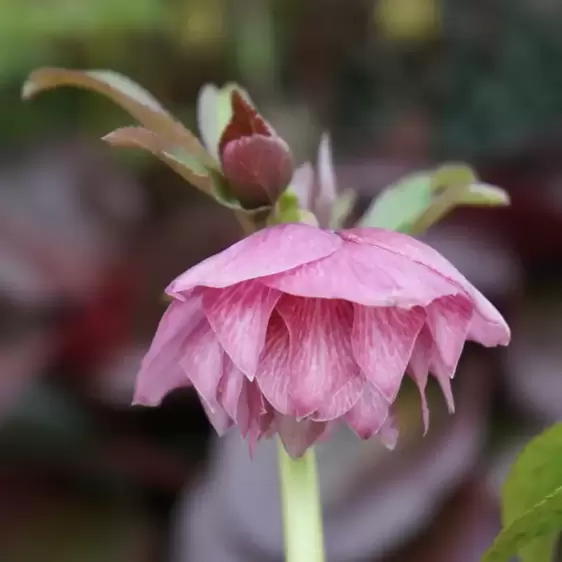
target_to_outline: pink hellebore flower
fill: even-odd
[[[333,421],[344,421],[364,440],[377,433],[391,447],[398,438],[389,414],[407,370],[421,390],[425,423],[428,418],[425,390],[429,371],[439,380],[451,411],[453,402],[450,383],[466,339],[488,346],[507,345],[511,331],[498,311],[446,260],[430,247],[406,235],[375,228],[359,228],[334,232],[302,224],[286,224],[259,231],[180,275],[166,290],[174,299],[164,316],[138,376],[134,403],[156,406],[174,388],[195,386],[211,421],[219,433],[236,423],[252,447],[258,439],[278,433],[290,455],[299,456],[326,432]]]

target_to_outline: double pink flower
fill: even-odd
[[[338,420],[345,422],[363,439],[376,434],[391,447],[398,434],[392,423],[391,410],[406,371],[414,378],[421,392],[424,421],[429,422],[425,391],[429,372],[438,379],[451,411],[454,405],[450,384],[466,339],[488,346],[507,345],[511,331],[498,311],[450,263],[430,247],[405,235],[379,229],[358,228],[336,232],[299,224],[288,224],[261,230],[180,275],[166,290],[173,299],[161,322],[137,380],[135,403],[155,406],[173,389],[194,385],[213,424],[220,434],[235,423],[252,445],[262,437],[278,433],[290,455],[299,456]]]

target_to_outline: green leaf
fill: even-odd
[[[508,562],[518,553],[524,556],[523,560],[531,562],[551,562],[551,555],[547,558],[537,558],[536,554],[545,556],[546,552],[545,547],[547,543],[553,546],[553,538],[562,527],[562,487],[555,490],[521,516],[515,520],[498,535],[493,544],[483,557],[481,562]],[[532,546],[537,543],[537,547]]]
[[[502,520],[504,528],[484,558],[483,562],[491,562],[509,560],[510,556],[519,553],[523,562],[550,562],[559,531],[562,527],[562,424],[557,424],[530,442],[513,465],[502,490]]]
[[[114,147],[134,147],[144,149],[156,156],[192,185],[216,199],[221,204],[231,209],[244,211],[239,202],[230,194],[228,184],[218,168],[204,166],[199,160],[179,146],[142,127],[126,127],[115,130],[102,139]]]
[[[299,206],[299,200],[297,195],[291,190],[286,190],[280,197],[269,219],[270,224],[295,223],[300,221],[300,214],[301,210]]]
[[[449,163],[441,166],[433,172],[431,179],[432,191],[437,191],[453,187],[465,188],[477,181],[477,177],[474,171],[469,167],[463,164]]]
[[[410,226],[432,202],[432,191],[431,174],[422,172],[407,176],[384,190],[379,197],[375,199],[363,217],[359,220],[359,226],[376,227],[385,228],[406,233]]]
[[[113,146],[120,147],[136,147],[146,150],[159,158],[190,183],[209,195],[214,195],[213,180],[210,171],[203,166],[198,160],[180,147],[168,141],[149,130],[141,127],[125,127],[116,130],[103,137],[104,141]]]
[[[472,206],[506,206],[510,204],[510,198],[506,191],[498,187],[482,183],[476,183],[470,185],[468,189],[463,192],[459,200],[459,205]]]
[[[381,195],[375,199],[368,210],[359,222],[360,226],[374,226],[414,234],[422,232],[438,221],[457,206],[495,206],[509,204],[509,196],[499,188],[478,182],[477,176],[468,166],[461,164],[446,164],[434,171],[415,173],[405,177],[383,191]]]

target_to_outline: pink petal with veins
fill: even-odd
[[[508,344],[511,336],[509,327],[499,312],[452,264],[431,247],[407,235],[383,229],[369,228],[356,228],[344,231],[346,233],[351,233],[367,243],[380,248],[384,248],[405,257],[413,262],[422,264],[455,283],[469,295],[475,304],[475,311],[469,331],[469,338],[488,347]]]
[[[208,288],[203,291],[203,307],[207,318],[220,343],[235,365],[252,381],[255,375],[259,358],[264,346],[267,327],[272,312],[282,293],[254,281],[249,281],[226,288],[222,290]]]
[[[148,406],[158,406],[163,399],[172,389],[189,387],[193,384],[179,364],[184,352],[184,347],[190,336],[204,317],[200,297],[192,296],[183,303],[172,302],[161,319],[156,334],[150,347],[142,362],[137,378],[133,403]]]
[[[323,299],[305,299],[286,295],[280,300],[277,309],[287,327],[289,334],[289,355],[286,367],[292,374],[288,388],[292,408],[286,412],[300,418],[315,414],[312,418],[318,421],[328,421],[342,415],[352,407],[359,398],[364,382],[363,377],[351,351],[351,331],[353,315],[353,308],[351,304],[343,301],[327,301]]]
[[[425,314],[422,308],[418,307],[410,310],[403,310],[390,307],[381,308],[359,306],[355,305],[355,312],[352,335],[351,337],[354,357],[364,373],[368,381],[378,389],[389,403],[393,402],[396,398],[417,337],[425,321]]]
[[[279,273],[325,257],[333,253],[342,245],[342,241],[336,234],[303,224],[285,224],[259,231],[200,263],[176,278],[165,291],[171,296],[183,300],[195,286],[224,288],[241,282]]]
[[[302,297],[332,299],[341,299],[367,306],[395,306],[408,309],[417,306],[426,306],[436,299],[444,295],[466,294],[460,287],[424,266],[414,263],[400,255],[365,244],[345,239],[341,247],[329,256],[317,260],[277,274],[262,278],[261,282],[282,292]]]
[[[345,414],[344,418],[347,423],[360,438],[364,439],[368,439],[378,432],[383,426],[389,415],[390,404],[386,401],[381,392],[370,384],[366,384],[359,400],[350,411]]]

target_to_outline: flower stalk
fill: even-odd
[[[310,447],[301,458],[294,459],[288,455],[283,445],[279,441],[279,464],[282,510],[284,526],[285,554],[285,562],[325,562],[321,506],[317,474],[317,467],[314,448]]]

